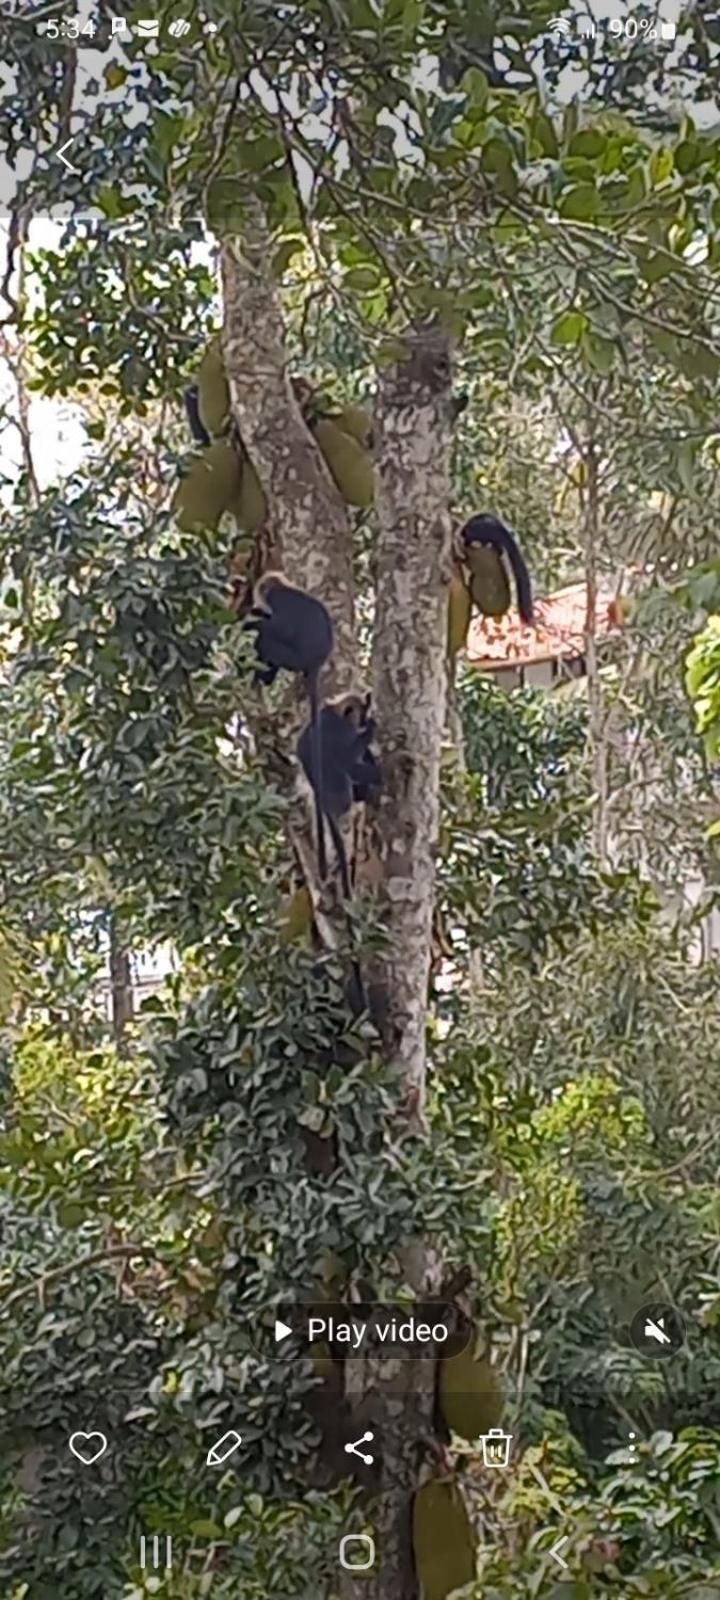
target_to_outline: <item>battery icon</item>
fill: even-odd
[[[661,38],[665,41],[674,41],[677,31],[675,22],[669,21],[661,21],[660,28]]]

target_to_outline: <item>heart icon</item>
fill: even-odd
[[[90,1465],[102,1457],[108,1447],[107,1437],[99,1431],[91,1432],[85,1432],[77,1431],[69,1438],[69,1449],[76,1458],[85,1465]]]

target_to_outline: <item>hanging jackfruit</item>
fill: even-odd
[[[461,1491],[456,1480],[448,1477],[432,1479],[419,1487],[413,1502],[413,1547],[416,1571],[420,1582],[421,1600],[445,1600],[452,1591],[472,1582],[476,1575],[476,1540]]]
[[[452,661],[464,646],[466,641],[471,618],[472,606],[470,591],[465,581],[457,573],[451,577],[448,594],[447,641],[447,657]]]
[[[173,502],[173,510],[178,527],[183,531],[190,531],[195,528],[216,528],[222,513],[230,508],[241,487],[241,461],[233,446],[222,440],[218,440],[193,458],[188,471],[177,486]]]
[[[267,503],[263,489],[255,469],[247,456],[243,456],[242,463],[241,481],[238,492],[229,508],[241,529],[253,534],[264,520],[267,513]]]
[[[198,408],[201,421],[208,433],[213,437],[221,434],[227,422],[230,411],[230,396],[222,354],[220,341],[217,337],[208,345],[197,372],[196,379],[198,394]]]
[[[471,572],[470,590],[473,603],[483,616],[500,617],[508,611],[511,603],[511,593],[509,577],[502,558],[492,546],[475,542],[466,549],[466,560]]]
[[[312,924],[313,916],[313,908],[312,899],[307,887],[304,885],[297,888],[286,903],[279,934],[281,944],[287,944],[299,939],[306,933]]]
[[[335,418],[321,417],[314,426],[315,437],[338,489],[347,504],[367,508],[372,502],[374,494],[373,470],[370,455],[355,439],[341,429]]]
[[[332,419],[344,433],[354,438],[364,449],[370,450],[372,441],[372,419],[365,409],[352,403],[342,407]]]
[[[499,1378],[486,1352],[476,1356],[476,1340],[471,1338],[469,1344],[457,1355],[443,1359],[439,1364],[438,1385],[438,1400],[441,1414],[448,1428],[466,1441],[474,1441],[500,1422],[504,1407],[504,1392]]]

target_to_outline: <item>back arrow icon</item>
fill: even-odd
[[[550,1549],[549,1554],[558,1564],[562,1569],[567,1569],[567,1563],[560,1552],[568,1541],[568,1536],[561,1536]]]
[[[61,148],[56,151],[58,157],[68,169],[72,173],[77,174],[80,170],[75,168],[67,158],[64,153],[73,141],[75,136],[71,136],[64,144]]]

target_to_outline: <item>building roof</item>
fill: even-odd
[[[525,626],[514,607],[499,619],[473,616],[466,645],[468,665],[489,670],[512,664],[519,665],[562,658],[576,658],[584,655],[587,605],[587,584],[583,582],[563,588],[534,602],[535,627]],[[595,638],[601,640],[617,630],[622,622],[618,597],[608,589],[599,591],[597,596]]]

